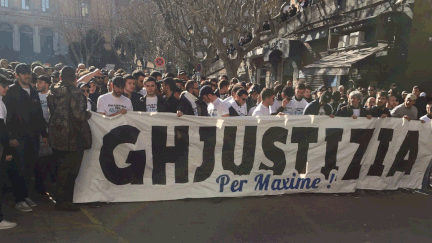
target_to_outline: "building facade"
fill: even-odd
[[[372,84],[382,88],[388,88],[391,83],[396,83],[401,87],[405,87],[407,74],[411,69],[411,65],[422,60],[413,50],[430,49],[432,38],[428,43],[426,36],[432,15],[423,8],[416,8],[413,0],[395,1],[372,0],[368,1],[338,1],[322,0],[305,8],[301,8],[298,14],[286,20],[279,32],[279,36],[268,44],[256,49],[246,56],[245,66],[252,82],[263,84],[272,87],[275,80],[285,84],[288,79],[297,82],[305,82],[315,87],[322,85],[336,87],[341,84],[350,87]],[[431,62],[419,63],[414,70],[421,70],[424,82],[431,69],[427,67]],[[416,26],[417,33],[413,33],[412,26]],[[421,39],[416,45],[412,41],[417,39]],[[411,71],[414,76],[420,72]],[[224,71],[215,69],[218,73]],[[413,86],[411,81],[408,86]]]
[[[75,29],[87,29],[96,23],[94,16],[111,16],[110,12],[105,8],[101,10],[100,6],[104,5],[115,9],[114,0],[104,0],[104,4],[94,0],[61,0],[57,1],[43,0],[0,0],[0,58],[4,58],[10,61],[31,62],[38,60],[44,63],[54,64],[60,62],[72,64],[69,55],[68,44],[78,40],[83,34],[70,35],[72,31],[78,31]],[[109,36],[105,36],[107,42],[111,41]],[[105,22],[100,17],[97,22]],[[109,49],[109,44],[105,46]]]
[[[52,7],[49,0],[29,1],[31,0],[1,0],[0,11],[0,57],[5,58],[11,61],[30,62],[37,60],[48,63],[52,63],[60,61],[67,55],[67,44],[62,37],[61,33],[56,27],[53,21],[52,12]]]

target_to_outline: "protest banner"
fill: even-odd
[[[374,118],[370,120],[363,118],[331,118],[324,116],[231,117],[220,119],[205,117],[185,116],[178,118],[175,114],[129,112],[125,115],[110,118],[94,113],[89,122],[92,130],[93,147],[86,151],[75,188],[74,202],[81,203],[98,201],[103,202],[154,201],[188,198],[231,197],[270,195],[293,193],[349,193],[356,189],[395,190],[399,188],[420,188],[425,170],[432,157],[431,124],[423,124],[418,121],[408,121],[401,118]]]

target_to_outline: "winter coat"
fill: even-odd
[[[192,105],[188,98],[184,95],[186,91],[182,93],[179,100],[179,104],[177,110],[181,111],[184,115],[194,115],[194,113]],[[207,104],[204,102],[198,99],[195,103],[196,103],[197,107],[198,116],[209,116],[207,109]]]
[[[166,100],[161,96],[157,96],[157,111],[160,112],[168,112],[168,104]],[[147,112],[147,108],[146,103],[147,99],[147,95],[140,97],[140,104],[138,108],[136,110],[134,107],[134,111],[136,111]]]
[[[336,112],[336,116],[341,117],[352,117],[353,115],[353,110],[351,106],[349,105],[347,105],[342,107]],[[360,113],[360,117],[365,117],[369,115],[369,111],[364,108],[360,106],[359,105]]]
[[[38,93],[33,87],[29,86],[30,90],[30,94],[22,88],[18,81],[15,81],[15,83],[9,87],[7,94],[3,97],[3,101],[7,109],[7,129],[10,133],[10,139],[14,139],[25,136],[36,137],[42,136],[47,138],[46,126],[46,122],[44,118]]]
[[[92,139],[90,127],[87,120],[91,118],[91,112],[87,112],[87,102],[86,98],[76,86],[69,82],[61,81],[58,83],[51,86],[47,97],[47,101],[50,113],[49,136],[52,148],[57,150],[66,151],[75,151],[79,149],[89,149],[92,144]]]
[[[303,115],[318,115],[319,113],[320,108],[320,104],[319,100],[316,100],[308,104],[305,108]],[[324,107],[325,114],[327,115],[331,115],[333,111],[331,106],[330,104],[326,104]]]

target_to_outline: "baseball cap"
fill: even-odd
[[[27,74],[31,73],[31,69],[30,66],[24,63],[21,63],[17,65],[15,69],[15,73],[18,74]]]
[[[75,71],[72,67],[66,66],[64,66],[60,72],[60,76],[63,78],[71,79],[75,79],[76,78]]]
[[[44,75],[41,75],[37,77],[37,80],[40,80],[45,82],[49,85],[51,85],[51,83],[52,83],[50,78]]]
[[[90,79],[90,81],[88,83],[88,84],[93,83],[97,83],[95,78],[94,78]]]
[[[77,88],[80,89],[83,87],[87,87],[90,88],[90,87],[87,83],[81,82],[77,84]]]
[[[1,84],[10,85],[14,82],[10,80],[5,77],[4,75],[0,74],[0,82]]]
[[[200,90],[199,94],[199,98],[201,98],[205,95],[212,94],[214,94],[213,90],[210,86],[207,85],[203,86]]]
[[[125,82],[124,78],[120,76],[116,76],[112,81],[113,85],[119,88],[124,88],[125,86]]]
[[[320,98],[320,102],[325,103],[329,103],[332,98],[332,94],[329,92],[327,91],[323,93]]]
[[[258,85],[254,85],[249,91],[249,94],[253,94],[251,93],[256,92],[259,94],[260,93],[260,89]]]

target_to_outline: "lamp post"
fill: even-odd
[[[192,49],[192,54],[193,58],[195,58],[195,54],[193,41],[194,29],[193,25],[189,25],[187,28],[187,33],[189,36],[189,41],[191,45]],[[189,66],[188,69],[188,73],[190,73],[190,65],[187,66]],[[190,60],[190,62],[191,64],[193,60]]]

